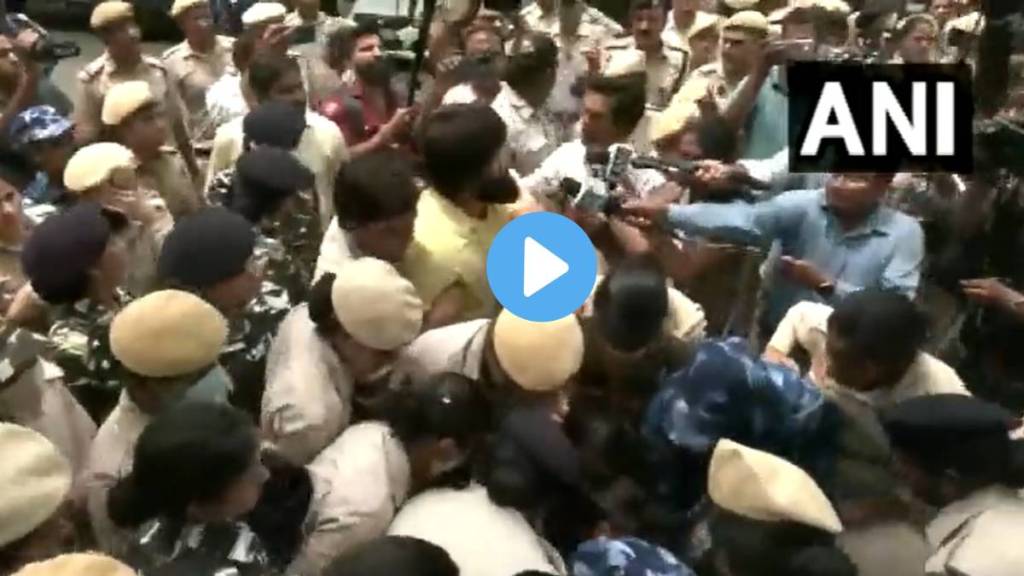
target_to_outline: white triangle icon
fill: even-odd
[[[526,237],[524,243],[523,294],[527,299],[570,271],[568,264],[531,237]]]

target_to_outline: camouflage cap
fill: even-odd
[[[74,127],[73,123],[66,117],[62,115],[53,107],[46,105],[39,105],[28,108],[17,114],[10,127],[10,135],[12,143],[18,148],[22,148],[32,143],[43,142],[56,139],[69,133]]]
[[[582,543],[570,558],[571,569],[570,573],[574,576],[693,576],[694,572],[679,560],[670,552],[660,547],[634,537],[614,538],[601,537]]]

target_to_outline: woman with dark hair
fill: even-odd
[[[303,469],[279,463],[273,467],[272,479],[259,505],[249,519],[254,530],[263,537],[276,560],[289,566],[286,573],[304,576],[319,575],[336,555],[355,549],[384,534],[396,512],[410,494],[437,485],[464,485],[468,480],[472,457],[490,423],[487,403],[471,381],[458,375],[443,374],[423,384],[392,393],[375,419],[352,425]]]
[[[388,263],[372,258],[362,258],[345,263],[337,277],[332,274],[323,275],[312,288],[308,304],[295,307],[282,322],[269,352],[265,389],[260,418],[267,437],[288,460],[299,465],[308,463],[337,438],[353,419],[364,419],[373,412],[376,403],[393,385],[392,369],[402,348],[418,335],[422,325],[423,307],[414,287]]]
[[[714,506],[708,525],[711,539],[709,574],[723,576],[857,576],[857,570],[849,558],[836,547],[835,538],[844,529],[833,506],[812,478],[794,464],[773,455],[722,439],[715,447],[708,472],[708,493]]]
[[[223,404],[194,402],[185,402],[172,407],[152,421],[142,434],[135,449],[133,470],[110,491],[108,509],[111,519],[122,527],[140,527],[139,537],[127,555],[128,562],[143,574],[158,569],[169,569],[177,563],[199,560],[205,574],[216,574],[225,569],[233,569],[244,576],[270,573],[268,558],[259,539],[241,519],[256,506],[268,474],[260,459],[260,443],[257,431],[244,413]]]
[[[924,530],[933,554],[925,564],[926,574],[944,576],[962,575],[1015,574],[1024,572],[1024,555],[1017,538],[1024,521],[1024,500],[1020,492],[1024,485],[1024,441],[1011,438],[1011,432],[1020,426],[1020,418],[997,405],[969,396],[950,394],[939,394],[909,399],[883,412],[882,420],[893,447],[897,467],[915,494],[929,504],[941,508]]]

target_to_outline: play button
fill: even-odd
[[[594,286],[597,270],[596,252],[588,237],[575,223],[561,215],[547,212],[525,214],[507,224],[495,238],[489,250],[487,260],[487,276],[492,291],[501,305],[523,319],[539,322],[556,320],[574,312],[585,302]]]
[[[526,237],[524,244],[523,287],[523,295],[528,298],[564,275],[569,271],[569,265],[531,237]]]

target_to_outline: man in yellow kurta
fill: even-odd
[[[434,113],[425,125],[422,150],[430,187],[420,197],[414,237],[425,249],[424,253],[409,256],[404,266],[429,310],[425,323],[430,327],[477,318],[492,317],[498,312],[498,305],[489,288],[486,275],[486,256],[491,243],[501,227],[513,217],[510,205],[518,200],[519,192],[515,180],[508,171],[507,154],[502,153],[507,133],[503,121],[491,108],[477,104],[447,106]]]

